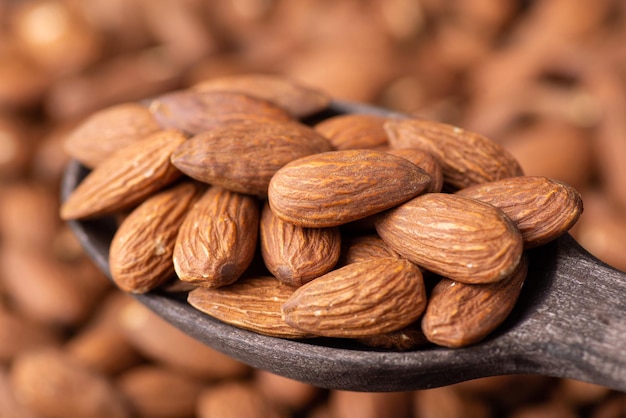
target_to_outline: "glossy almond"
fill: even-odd
[[[84,120],[68,134],[63,143],[65,151],[73,158],[79,161],[86,166],[92,168],[98,165],[113,153],[126,146],[139,141],[149,135],[162,130],[146,106],[136,103],[122,103],[95,112]]]
[[[299,329],[318,335],[332,337],[365,337],[401,329],[419,318],[426,306],[426,294],[421,271],[409,261],[395,258],[383,258],[379,259],[351,264],[333,271],[312,281],[297,289],[282,306],[285,322]]]
[[[443,278],[435,287],[431,293],[426,311],[422,319],[422,330],[429,341],[439,345],[453,348],[467,346],[481,341],[501,324],[508,316],[517,302],[528,271],[528,259],[524,256],[515,271],[508,277],[495,283],[483,284],[466,284]]]
[[[120,150],[110,156],[87,175],[61,206],[61,218],[66,220],[71,219],[91,218],[111,214],[117,211],[135,206],[148,196],[168,185],[180,177],[182,173],[170,163],[171,152],[187,139],[177,130],[169,130],[158,132]]]
[[[334,149],[338,150],[353,149],[373,149],[388,146],[388,138],[383,126],[388,118],[382,116],[366,114],[344,114],[329,118],[316,124],[314,128],[318,132],[328,138]]]
[[[224,127],[212,129],[197,135],[181,145],[173,154],[171,159],[173,164],[190,177],[203,182],[221,186],[231,190],[254,195],[265,196],[271,178],[278,169],[293,160],[313,154],[330,150],[329,142],[310,128],[297,122],[286,123],[258,120],[250,120]]]
[[[324,109],[329,105],[331,100],[330,96],[320,90],[305,85],[287,77],[273,74],[239,74],[219,77],[198,83],[193,88],[200,91],[230,91],[242,93],[255,97],[267,100],[279,106],[287,111],[295,118],[300,118],[311,115]]]
[[[335,227],[323,228],[305,228],[283,221],[274,215],[267,203],[263,208],[260,225],[260,243],[263,260],[267,268],[279,281],[295,287],[300,286],[330,271],[336,264],[341,251],[341,235],[339,229]]]
[[[381,215],[376,222],[376,230],[383,240],[393,249],[419,266],[448,278],[467,283],[486,283],[498,281],[509,275],[517,266],[522,255],[523,245],[521,234],[510,219],[500,210],[486,203],[456,195],[437,193],[430,193],[415,198]]]
[[[109,265],[113,281],[121,290],[132,293],[144,293],[155,288],[174,277],[174,267],[172,258],[178,231],[198,193],[198,186],[192,183],[185,182],[150,197],[128,215],[119,226],[111,242],[109,256]]]
[[[318,154],[296,160],[288,164],[276,172],[269,185],[268,198],[270,206],[276,215],[283,220],[305,227],[327,227],[336,226],[372,215],[399,204],[421,193],[429,187],[431,179],[425,172],[408,160],[381,151],[367,150],[344,150]]]
[[[581,196],[574,188],[562,182],[541,176],[521,176],[473,186],[457,191],[458,195],[469,197],[488,203],[502,210],[516,225],[522,234],[525,247],[532,248],[542,245],[554,239],[567,232],[578,220],[583,210],[583,204]]]
[[[276,278],[269,276],[260,276],[258,277],[247,277],[231,285],[215,289],[204,288],[200,287],[191,291],[188,296],[188,302],[196,309],[229,324],[265,335],[286,338],[300,338],[310,336],[310,333],[295,328],[287,324],[282,317],[281,305],[293,294],[294,288],[279,282]]]
[[[253,258],[257,244],[258,230],[260,213],[257,201],[254,197],[233,192],[214,186],[205,192],[192,207],[180,228],[174,248],[173,261],[176,274],[183,281],[206,287],[218,287],[230,284],[237,280],[250,264]]]
[[[524,175],[520,165],[509,152],[496,142],[480,134],[468,131],[455,126],[429,120],[411,119],[392,119],[385,124],[385,128],[388,134],[390,142],[393,148],[418,148],[428,152],[437,158],[442,166],[444,181],[453,188],[460,189],[475,184],[498,180],[503,178]]]
[[[293,119],[288,112],[274,104],[265,100],[237,92],[227,91],[210,91],[204,92],[190,89],[166,93],[151,101],[149,109],[161,127],[165,129],[177,129],[193,135],[202,132],[218,125],[225,119],[269,119],[281,122],[286,122]]]

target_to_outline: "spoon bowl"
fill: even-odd
[[[132,296],[179,329],[209,346],[251,366],[324,388],[358,391],[400,391],[433,388],[481,377],[511,374],[537,374],[585,381],[626,392],[626,274],[598,261],[567,234],[546,245],[529,251],[529,273],[516,306],[505,322],[481,343],[462,348],[431,347],[405,352],[368,348],[346,340],[324,338],[289,340],[262,335],[228,325],[197,310],[186,302],[186,293],[171,293],[156,291]],[[108,253],[117,224],[110,217],[92,220],[68,221],[69,225],[90,258],[109,277]],[[344,113],[363,113],[402,116],[387,110],[360,104],[333,102],[328,110],[313,117],[313,121]],[[65,171],[61,193],[64,201],[90,171],[73,160]]]

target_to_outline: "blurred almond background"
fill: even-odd
[[[93,266],[58,215],[58,185],[68,160],[61,145],[66,134],[90,113],[114,104],[133,101],[224,75],[258,72],[286,75],[343,100],[370,103],[417,116],[454,124],[490,137],[512,151],[528,175],[543,175],[569,182],[583,194],[585,211],[572,233],[585,248],[605,262],[626,272],[626,3],[622,0],[467,0],[20,0],[0,0],[0,417],[290,417],[337,418],[574,417],[613,418],[626,417],[626,395],[587,383],[536,376],[508,376],[483,379],[428,391],[368,394],[320,389],[249,368],[191,340],[118,291]]]

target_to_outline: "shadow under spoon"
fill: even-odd
[[[626,392],[626,275],[598,260],[582,248],[570,235],[566,234],[549,244],[529,251],[530,268],[527,279],[516,306],[505,322],[485,340],[469,347],[452,349],[432,347],[406,352],[398,352],[367,348],[336,339],[288,340],[261,335],[225,324],[191,307],[186,301],[186,295],[154,291],[134,297],[176,327],[209,346],[251,366],[321,387],[357,391],[401,391],[438,387],[476,378],[509,374],[533,374],[581,380]],[[88,221],[68,221],[69,225],[87,253],[101,270],[110,277],[108,258],[109,246],[116,227],[112,219],[105,218]],[[61,192],[63,201],[88,173],[86,168],[72,160],[65,171]],[[366,113],[393,115],[389,111],[364,105],[335,102],[322,117],[345,113]]]

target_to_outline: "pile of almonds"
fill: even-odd
[[[412,0],[214,0],[28,0],[0,2],[0,417],[36,418],[103,415],[85,408],[84,397],[69,396],[71,387],[82,387],[81,394],[94,394],[90,381],[113,397],[93,404],[124,404],[122,416],[179,418],[197,416],[348,418],[563,417],[620,418],[626,415],[626,395],[581,382],[537,376],[506,376],[482,379],[437,389],[400,393],[363,393],[323,390],[238,365],[225,372],[219,366],[234,363],[191,340],[115,289],[92,265],[58,215],[58,182],[69,159],[62,146],[69,130],[100,109],[157,95],[220,76],[256,72],[285,74],[332,93],[340,99],[377,104],[385,108],[462,127],[494,139],[514,155],[528,176],[545,176],[567,182],[582,193],[586,209],[570,233],[599,259],[626,271],[626,172],[624,163],[625,54],[626,4],[622,0],[482,1]],[[43,358],[51,368],[27,367]],[[51,347],[60,350],[44,357],[36,353]],[[188,357],[195,367],[180,364]],[[75,358],[67,373],[67,357]],[[43,374],[49,386],[41,388]]]
[[[580,194],[567,184],[544,177],[524,176],[520,165],[503,147],[486,137],[447,124],[416,118],[355,113],[335,115],[305,124],[305,119],[321,114],[331,103],[329,96],[285,77],[250,74],[217,79],[150,99],[146,106],[127,104],[101,110],[84,121],[66,138],[66,150],[71,156],[92,169],[61,206],[61,218],[68,220],[124,215],[110,245],[109,263],[112,279],[122,291],[141,294],[166,285],[188,292],[188,301],[193,307],[227,323],[273,337],[302,338],[318,336],[359,339],[367,344],[392,344],[406,330],[419,331],[399,349],[407,349],[428,342],[457,348],[480,341],[505,320],[517,301],[529,267],[523,250],[543,245],[566,232],[583,212]]]

